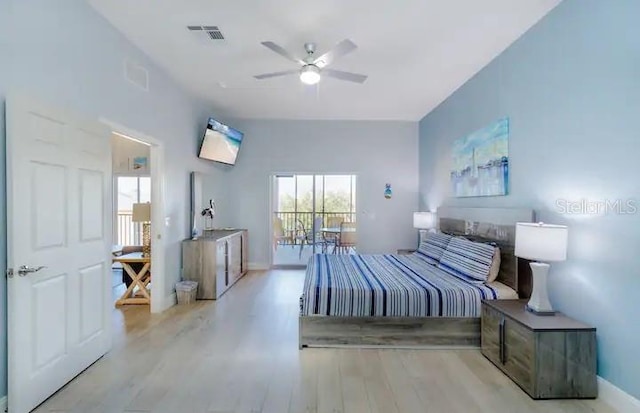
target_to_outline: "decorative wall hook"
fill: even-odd
[[[386,185],[385,183],[384,197],[387,199],[391,199],[392,195],[392,193],[391,184],[387,183]]]

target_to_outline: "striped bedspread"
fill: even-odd
[[[431,316],[454,317],[480,317],[481,299],[497,299],[497,293],[495,289],[484,284],[472,284],[447,273],[428,263],[417,254],[407,255],[325,255],[317,254],[310,259],[307,269],[303,293],[301,299],[301,315],[343,316],[405,316],[422,317]]]

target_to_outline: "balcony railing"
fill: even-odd
[[[141,225],[132,221],[132,211],[118,211],[117,216],[117,235],[116,239],[118,245],[141,245],[142,236],[141,235]]]
[[[305,231],[312,231],[314,216],[321,217],[323,218],[323,227],[328,225],[329,218],[333,218],[334,217],[342,219],[343,222],[356,222],[356,212],[316,212],[315,214],[312,212],[288,212],[276,211],[273,216],[280,219],[282,223],[282,227],[285,233],[295,232],[298,228],[298,221],[302,225]]]
[[[119,211],[117,215],[117,244],[122,245],[141,245],[141,225],[132,221],[132,211]],[[305,231],[311,231],[313,225],[314,217],[314,213],[310,212],[286,212],[278,211],[273,214],[282,220],[282,225],[285,233],[289,233],[298,229],[298,222],[301,223]],[[345,222],[356,222],[356,212],[317,212],[315,216],[323,217],[322,226],[327,226],[329,218],[335,217],[340,218]]]

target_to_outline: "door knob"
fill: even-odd
[[[19,276],[23,277],[30,273],[34,273],[46,268],[45,266],[31,267],[24,265],[23,265],[19,268],[18,272]]]

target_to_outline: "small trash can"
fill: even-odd
[[[187,304],[191,304],[196,301],[197,291],[198,282],[194,281],[181,281],[176,284],[176,288],[177,302],[180,305]]]

